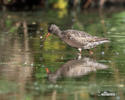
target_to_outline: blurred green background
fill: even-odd
[[[125,15],[124,0],[0,0],[0,100],[85,100],[124,100],[125,96],[125,31]],[[75,71],[77,72],[81,70],[76,67],[73,68],[67,65],[69,62],[77,64],[80,66],[81,64],[78,59],[78,53],[77,49],[71,47],[66,44],[57,37],[52,35],[43,41],[48,31],[48,27],[51,22],[59,26],[61,30],[70,29],[75,29],[87,32],[92,35],[109,38],[111,42],[109,43],[98,46],[91,50],[95,53],[91,56],[87,50],[83,50],[82,55],[82,60],[88,59],[88,64],[92,63],[93,67],[96,64],[103,64],[100,66],[106,66],[109,68],[103,69],[95,69],[93,72],[93,69],[89,69],[89,72],[85,75],[80,76],[76,77],[69,77],[65,73],[70,73],[70,71]],[[105,92],[110,92],[115,94],[115,96],[100,96],[100,94]],[[48,71],[52,73],[51,78],[53,78],[53,75],[57,76],[55,81],[53,83],[52,79],[48,78]],[[66,66],[70,70],[65,70],[64,66]],[[83,65],[86,61],[82,61]]]

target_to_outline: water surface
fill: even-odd
[[[108,10],[100,12],[98,10],[78,12],[72,11],[69,12],[65,10],[61,11],[49,10],[45,12],[44,11],[30,12],[1,12],[0,15],[0,99],[3,100],[84,100],[82,99],[89,100],[124,100],[125,96],[125,55],[125,27],[125,13],[124,9],[120,9],[122,10],[116,11]],[[82,53],[82,57],[79,61],[78,56],[78,52],[76,48],[72,48],[67,45],[57,37],[52,35],[44,41],[42,40],[47,32],[47,28],[50,23],[54,23],[58,25],[62,30],[71,28],[74,29],[83,30],[93,35],[109,38],[111,41],[111,43],[101,45],[96,48],[92,49],[94,53],[93,55],[90,55],[88,51],[84,50]],[[116,94],[109,96],[102,96],[101,93],[111,93]],[[47,75],[49,71],[51,74]]]

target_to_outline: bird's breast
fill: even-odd
[[[82,47],[81,43],[79,41],[70,39],[63,39],[64,42],[73,47],[80,48]]]

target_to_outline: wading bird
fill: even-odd
[[[83,31],[81,31],[70,29],[62,31],[60,29],[57,25],[53,24],[51,24],[48,28],[48,33],[46,37],[47,37],[51,34],[49,33],[57,35],[59,38],[72,47],[78,48],[78,49],[80,52],[81,54],[82,50],[82,49],[86,49],[88,50],[97,46],[98,45],[108,42],[111,42],[106,38],[104,38],[90,35],[87,33]]]

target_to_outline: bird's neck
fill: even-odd
[[[57,32],[55,32],[58,37],[61,38],[62,38],[62,34],[60,33],[63,32],[59,29],[57,30],[55,31]]]

